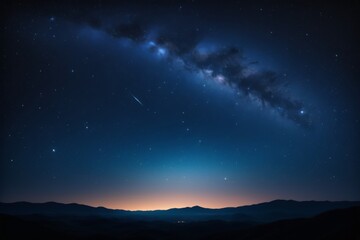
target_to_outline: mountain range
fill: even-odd
[[[347,208],[356,206],[360,206],[360,201],[339,201],[335,202],[325,201],[305,201],[283,200],[274,200],[274,201],[245,206],[214,209],[205,208],[197,206],[182,208],[176,208],[165,210],[142,211],[115,210],[102,207],[93,207],[74,203],[70,204],[66,204],[53,202],[41,203],[18,202],[12,203],[0,203],[0,214],[23,216],[28,215],[59,216],[98,217],[107,217],[131,220],[140,220],[180,222],[220,220],[223,221],[249,222],[263,223],[286,219],[304,218],[313,217],[319,214],[330,210]]]
[[[347,207],[358,203],[342,202],[313,202],[275,201],[271,202],[236,208],[214,209],[208,209],[195,206],[190,208],[172,209],[161,211],[134,212],[101,208],[96,208],[75,204],[61,204],[55,203],[35,204],[27,203],[1,204],[0,223],[0,240],[17,239],[57,240],[70,239],[82,240],[86,239],[125,240],[205,240],[284,240],[319,240],[360,240],[360,206]],[[268,216],[271,212],[275,213],[272,219],[286,216],[286,218],[300,214],[305,215],[313,214],[321,210],[334,207],[341,207],[334,210],[327,211],[312,217],[287,219],[269,222],[206,220],[200,221],[193,219],[189,222],[182,220],[176,221],[154,220],[160,216],[173,216],[179,219],[192,216],[203,216],[210,212],[212,218],[219,218],[213,216],[233,215],[237,216],[237,212],[246,212],[248,217]],[[152,221],[144,221],[146,213],[152,216],[145,219]]]

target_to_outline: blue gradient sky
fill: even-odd
[[[3,85],[3,122],[1,130],[1,153],[0,202],[24,201],[42,202],[47,201],[72,202],[126,209],[160,209],[198,205],[209,207],[235,206],[277,199],[316,200],[359,200],[359,117],[357,88],[356,53],[350,50],[355,46],[354,36],[356,17],[348,6],[285,5],[252,3],[204,4],[187,2],[157,3],[150,11],[147,3],[74,6],[57,4],[36,8],[36,4],[14,5],[4,24]],[[152,34],[164,32],[176,35],[177,43],[195,40],[181,35],[180,27],[198,31],[197,47],[206,51],[227,46],[235,46],[241,50],[249,71],[271,70],[275,72],[282,83],[278,90],[301,103],[311,120],[311,127],[304,127],[278,113],[276,109],[263,105],[251,97],[237,96],[236,89],[207,78],[197,71],[188,71],[182,64],[155,51],[150,51],[146,41],[137,42],[127,38],[111,36],[105,28],[93,27],[85,22],[89,15],[109,24],[115,24],[123,19],[140,19]]]

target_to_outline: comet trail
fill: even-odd
[[[143,105],[143,104],[137,97],[132,94],[131,94],[135,101],[138,102],[142,107]]]

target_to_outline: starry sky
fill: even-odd
[[[54,201],[67,203],[72,202],[123,209],[162,209],[197,205],[213,208],[250,204],[279,199],[312,200],[360,200],[360,143],[359,87],[358,16],[359,6],[352,4],[288,3],[241,1],[210,3],[195,1],[142,1],[116,2],[91,1],[87,3],[50,1],[44,5],[39,2],[17,1],[8,4],[2,21],[1,88],[1,123],[0,202],[24,201],[39,202]]]

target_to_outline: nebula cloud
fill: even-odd
[[[311,122],[310,117],[303,104],[299,101],[286,94],[283,89],[284,84],[279,78],[278,74],[274,71],[263,70],[249,71],[249,67],[258,61],[246,63],[242,51],[237,47],[231,46],[208,49],[201,47],[201,38],[197,32],[191,32],[179,33],[179,31],[169,30],[164,29],[156,34],[151,34],[151,28],[140,22],[142,21],[130,21],[126,23],[114,24],[104,24],[98,19],[89,18],[84,21],[88,26],[105,32],[115,38],[127,38],[138,44],[145,44],[148,48],[148,50],[171,61],[181,62],[184,69],[202,74],[203,76],[220,84],[230,86],[239,97],[244,97],[254,102],[258,103],[262,106],[276,112],[281,116],[303,127],[308,128]]]

